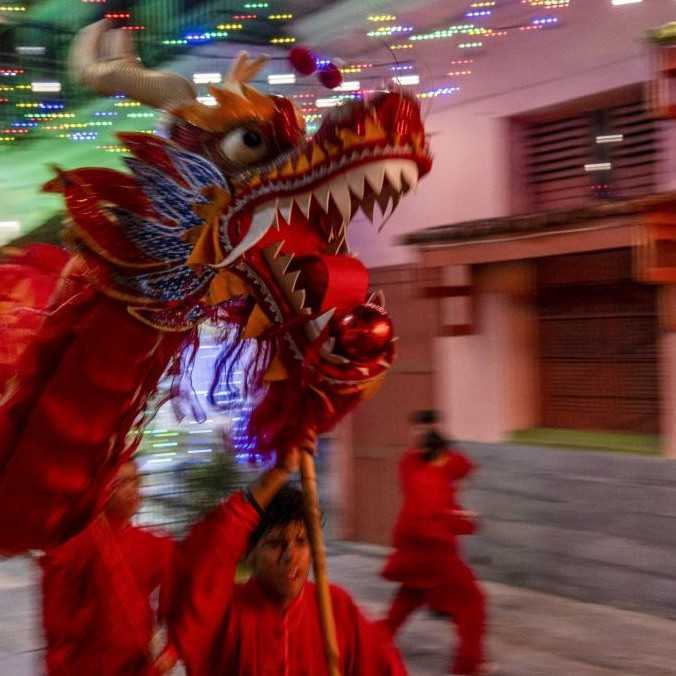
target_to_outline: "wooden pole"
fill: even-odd
[[[340,676],[339,653],[331,598],[330,593],[318,495],[314,454],[316,447],[316,439],[314,432],[303,445],[300,462],[301,476],[304,498],[306,521],[312,554],[317,597],[324,637],[325,651],[329,676]]]

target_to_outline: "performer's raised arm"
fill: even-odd
[[[262,514],[278,491],[289,479],[298,466],[298,451],[291,451],[272,468],[262,474],[247,490],[234,494],[193,527],[186,539],[179,548],[173,607],[169,614],[170,632],[170,643],[160,660],[160,664],[169,663],[180,655],[190,674],[206,673],[209,649],[219,628],[224,611],[230,605],[238,564],[247,554],[250,537],[258,525]]]

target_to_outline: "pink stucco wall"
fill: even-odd
[[[510,263],[487,266],[478,272],[474,281],[479,299],[478,332],[474,335],[437,339],[435,350],[438,365],[435,391],[437,404],[444,413],[448,432],[452,436],[467,440],[494,442],[505,440],[512,431],[537,425],[539,415],[538,392],[537,319],[531,296],[534,283],[532,266],[527,263]]]

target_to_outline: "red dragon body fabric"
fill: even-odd
[[[211,89],[218,105],[210,108],[198,102],[190,83],[175,75],[148,71],[123,48],[121,58],[98,62],[97,55],[106,24],[90,26],[78,39],[72,66],[80,81],[106,95],[121,91],[143,103],[163,109],[172,116],[166,137],[150,134],[120,134],[129,154],[126,172],[92,168],[61,171],[44,189],[63,194],[68,212],[64,235],[69,249],[48,248],[16,253],[0,268],[0,280],[10,280],[0,299],[0,388],[0,552],[8,554],[57,545],[80,530],[100,508],[106,486],[122,459],[133,452],[148,401],[166,370],[175,370],[183,352],[194,347],[200,322],[215,321],[227,337],[217,377],[226,378],[238,347],[250,340],[258,353],[246,382],[258,395],[248,431],[259,453],[282,452],[312,432],[326,432],[380,383],[393,361],[394,345],[379,295],[370,293],[367,270],[350,252],[346,239],[349,223],[360,208],[371,219],[376,204],[383,212],[397,203],[432,166],[417,101],[400,91],[382,92],[369,101],[353,102],[331,112],[313,138],[306,138],[301,117],[288,99],[259,92],[247,84],[264,62],[240,55],[222,88]],[[346,335],[354,316],[371,317],[369,350]]]

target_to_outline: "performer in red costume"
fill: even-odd
[[[383,577],[401,584],[383,623],[393,636],[412,612],[424,605],[452,618],[456,625],[459,643],[450,672],[454,674],[474,675],[487,673],[483,660],[483,643],[485,627],[485,598],[472,571],[463,561],[458,550],[457,536],[472,534],[477,529],[474,515],[461,509],[456,497],[456,482],[465,477],[475,468],[472,462],[459,452],[449,449],[447,442],[432,426],[437,420],[433,410],[417,413],[413,421],[424,429],[417,447],[407,452],[400,464],[400,480],[403,493],[403,504],[394,532],[395,551],[385,566]]]
[[[277,466],[263,474],[247,493],[236,493],[195,527],[182,545],[174,608],[170,616],[170,630],[174,646],[167,649],[163,657],[170,663],[171,652],[182,657],[190,676],[261,676],[266,673],[284,676],[322,676],[327,673],[318,607],[313,583],[307,581],[311,558],[304,520],[303,497],[300,491],[286,484],[290,476],[298,467],[298,451],[291,451]],[[330,591],[336,623],[342,676],[403,676],[406,671],[396,650],[385,632],[372,624],[363,616],[347,592],[332,585]],[[248,553],[253,575],[246,584],[235,584],[236,565]]]
[[[165,612],[169,593],[174,544],[170,537],[156,535],[131,525],[130,520],[139,507],[139,478],[135,463],[129,462],[122,466],[114,482],[110,498],[103,513],[82,532],[64,544],[48,552],[41,560],[43,575],[43,621],[47,644],[47,673],[51,676],[159,676],[164,670],[154,666],[151,645],[153,639],[155,620],[149,595],[161,585],[160,616]]]

